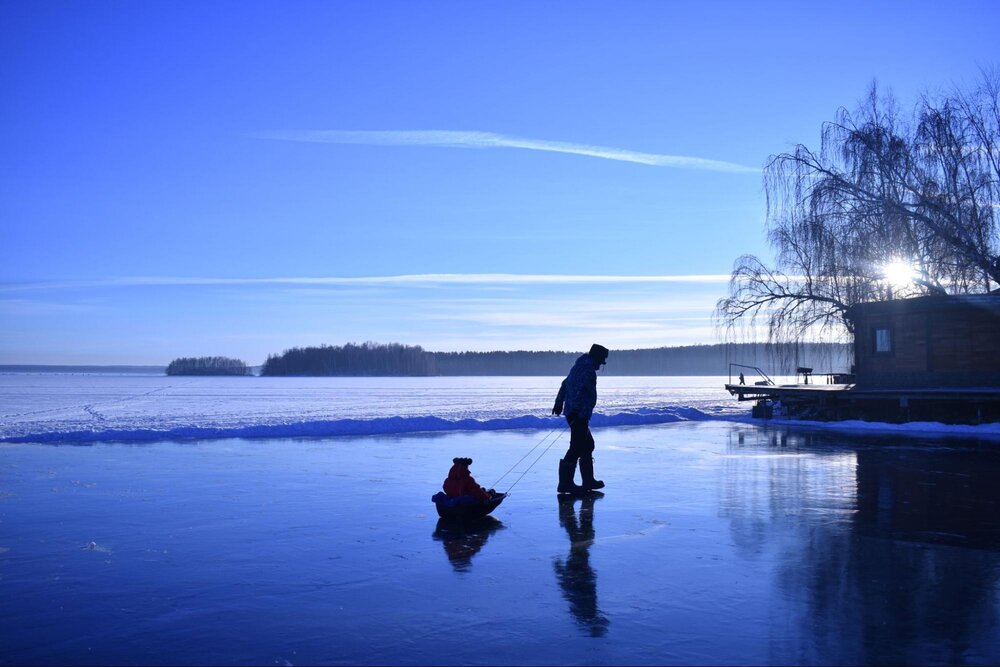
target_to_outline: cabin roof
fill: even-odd
[[[856,319],[875,314],[883,314],[914,313],[947,310],[966,310],[973,309],[980,310],[984,309],[1000,315],[1000,293],[994,292],[987,294],[935,295],[855,304],[849,308],[847,314],[849,318]]]

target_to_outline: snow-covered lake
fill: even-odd
[[[492,430],[516,428],[551,428],[564,422],[549,413],[562,377],[315,378],[207,377],[175,377],[144,375],[72,374],[31,374],[0,374],[0,441],[83,442],[183,438],[331,436],[451,430]],[[731,398],[723,389],[726,377],[599,377],[599,405],[593,426],[652,424],[691,420],[727,419],[747,415],[750,409]]]
[[[86,443],[107,441],[130,442],[185,439],[313,437],[392,434],[434,431],[486,431],[512,429],[550,429],[564,426],[563,420],[549,413],[562,377],[282,378],[240,377],[176,377],[130,374],[0,373],[0,442]],[[680,422],[729,421],[752,423],[749,403],[740,403],[722,389],[727,377],[598,377],[599,400],[592,427],[651,425]],[[1000,438],[1000,424],[953,426],[931,423],[892,424],[856,422],[833,423],[785,422],[795,427],[854,432],[947,437]]]

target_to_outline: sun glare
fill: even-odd
[[[915,277],[915,271],[911,264],[901,259],[896,259],[887,264],[883,268],[883,277],[894,287],[900,288],[908,286],[912,283]]]

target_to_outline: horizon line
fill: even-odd
[[[688,156],[653,153],[581,143],[525,138],[483,131],[435,130],[273,130],[253,133],[249,136],[260,139],[301,142],[385,146],[421,146],[471,149],[510,148],[569,154],[662,167],[682,168],[733,173],[761,173],[761,169],[727,161]]]
[[[16,367],[31,368],[59,367],[72,368],[166,368],[170,363],[133,363],[123,362],[101,363],[68,363],[60,362],[40,363],[0,361],[0,369]],[[693,347],[742,346],[769,346],[782,344],[761,340],[759,341],[732,341],[708,343],[692,343],[646,347],[609,348],[612,352],[621,353],[679,349]],[[421,347],[424,352],[432,354],[476,354],[509,353],[559,354],[578,355],[582,353],[578,350],[552,349],[524,349],[456,350],[438,350],[424,349],[422,345],[401,344],[410,347]],[[811,345],[851,345],[851,343],[843,343],[832,341],[818,341],[810,340],[801,342]],[[348,341],[334,346],[359,345],[364,344],[354,341]],[[249,368],[262,366],[264,362],[258,363],[245,362]],[[313,377],[372,377],[370,376],[309,376]],[[392,341],[386,342],[374,341],[378,344],[398,344]],[[299,347],[319,347],[313,344]],[[715,375],[703,377],[715,377]]]

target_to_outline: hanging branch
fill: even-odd
[[[767,197],[767,233],[777,261],[773,269],[754,256],[741,256],[734,265],[728,296],[717,303],[716,320],[730,339],[737,330],[766,328],[770,342],[798,340],[817,331],[851,333],[851,324],[846,315],[851,305],[890,296],[883,270],[892,261],[905,261],[915,272],[910,285],[893,288],[892,296],[986,292],[1000,282],[1000,239],[996,220],[1000,204],[1000,76],[984,73],[981,85],[969,92],[957,91],[939,98],[924,97],[909,119],[903,117],[891,96],[881,96],[874,85],[855,113],[840,109],[834,120],[823,125],[819,152],[800,144],[791,151],[771,157],[765,168],[764,186]]]

